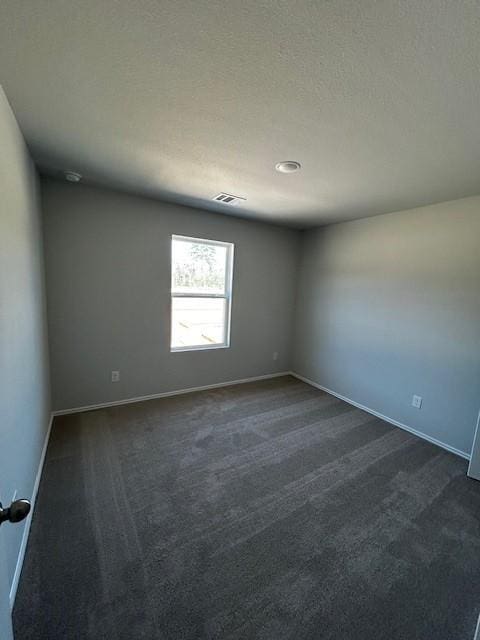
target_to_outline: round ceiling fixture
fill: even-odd
[[[81,181],[82,175],[79,173],[71,171],[67,171],[63,173],[67,181],[77,183]]]
[[[298,171],[301,167],[300,163],[296,161],[283,161],[278,163],[277,163],[275,167],[278,172],[289,174]]]

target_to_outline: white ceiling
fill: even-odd
[[[83,173],[86,181],[222,211],[300,227],[378,214],[480,193],[480,2],[460,0],[255,0],[83,0],[77,3],[64,0],[2,0],[0,12],[0,78],[39,166],[51,174],[68,168]],[[234,209],[210,201],[220,190],[248,198],[244,205]],[[273,170],[277,161],[293,159],[303,164],[301,172],[285,176]]]

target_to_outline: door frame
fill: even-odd
[[[7,566],[6,550],[4,540],[4,536],[0,530],[0,532],[0,608],[0,630],[1,638],[7,640],[13,640],[14,636],[13,637],[12,615],[11,617],[12,610],[10,600],[10,587]]]

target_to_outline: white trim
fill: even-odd
[[[233,243],[226,241],[217,240],[202,238],[187,236],[180,234],[172,234],[172,239],[183,242],[190,243],[196,243],[194,242],[205,244],[228,247],[228,245],[232,245]]]
[[[291,370],[289,374],[308,384],[340,399],[389,423],[393,425],[409,432],[420,438],[421,438],[446,450],[468,460],[470,459],[470,455],[466,452],[460,450],[437,439],[393,419],[348,398],[313,381]]]
[[[480,480],[480,465],[476,459],[476,455],[480,455],[480,412],[479,410],[476,426],[472,447],[469,467],[467,471],[467,475],[473,479]],[[479,640],[480,640],[480,617],[479,619],[479,630],[478,628]],[[473,456],[475,451],[475,457]]]
[[[233,286],[233,281],[234,251],[235,247],[234,243],[222,241],[204,239],[172,234],[170,246],[170,268],[172,281],[171,285],[170,308],[170,352],[201,351],[222,348],[229,348],[231,339],[231,317]],[[172,288],[173,282],[172,271],[173,273],[173,246],[174,242],[186,242],[223,247],[226,249],[225,266],[225,273],[224,292],[221,294],[214,294],[206,292],[174,292]],[[173,305],[172,303],[174,298],[190,298],[221,299],[225,300],[223,319],[225,340],[221,343],[194,345],[184,345],[172,346],[172,323]]]
[[[189,293],[181,292],[171,292],[171,297],[182,298],[195,298],[218,299],[227,299],[227,294],[205,293],[195,293],[187,292]]]
[[[51,413],[49,422],[42,450],[35,480],[30,498],[31,506],[30,512],[25,522],[23,534],[16,564],[15,570],[10,589],[9,599],[11,611],[13,608],[14,604],[23,564],[35,505],[42,473],[52,425],[55,414]]]
[[[88,405],[79,407],[54,411],[52,415],[57,416],[71,414],[114,406],[127,404],[145,401],[200,391],[241,384],[284,376],[290,375],[289,370],[276,373],[263,375],[241,379],[182,389],[148,395],[92,405]]]
[[[171,347],[170,350],[171,353],[190,351],[198,351],[220,349],[226,349],[230,348],[230,345],[225,343],[219,344],[213,343],[211,344],[207,344],[187,346],[175,347]]]
[[[475,633],[473,640],[480,640],[480,614],[477,623],[477,625]]]

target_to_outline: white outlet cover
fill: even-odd
[[[422,397],[421,397],[417,395],[413,395],[412,402],[412,406],[416,408],[420,409],[422,405]]]
[[[111,382],[119,382],[120,380],[120,372],[118,371],[112,371],[111,374]]]

